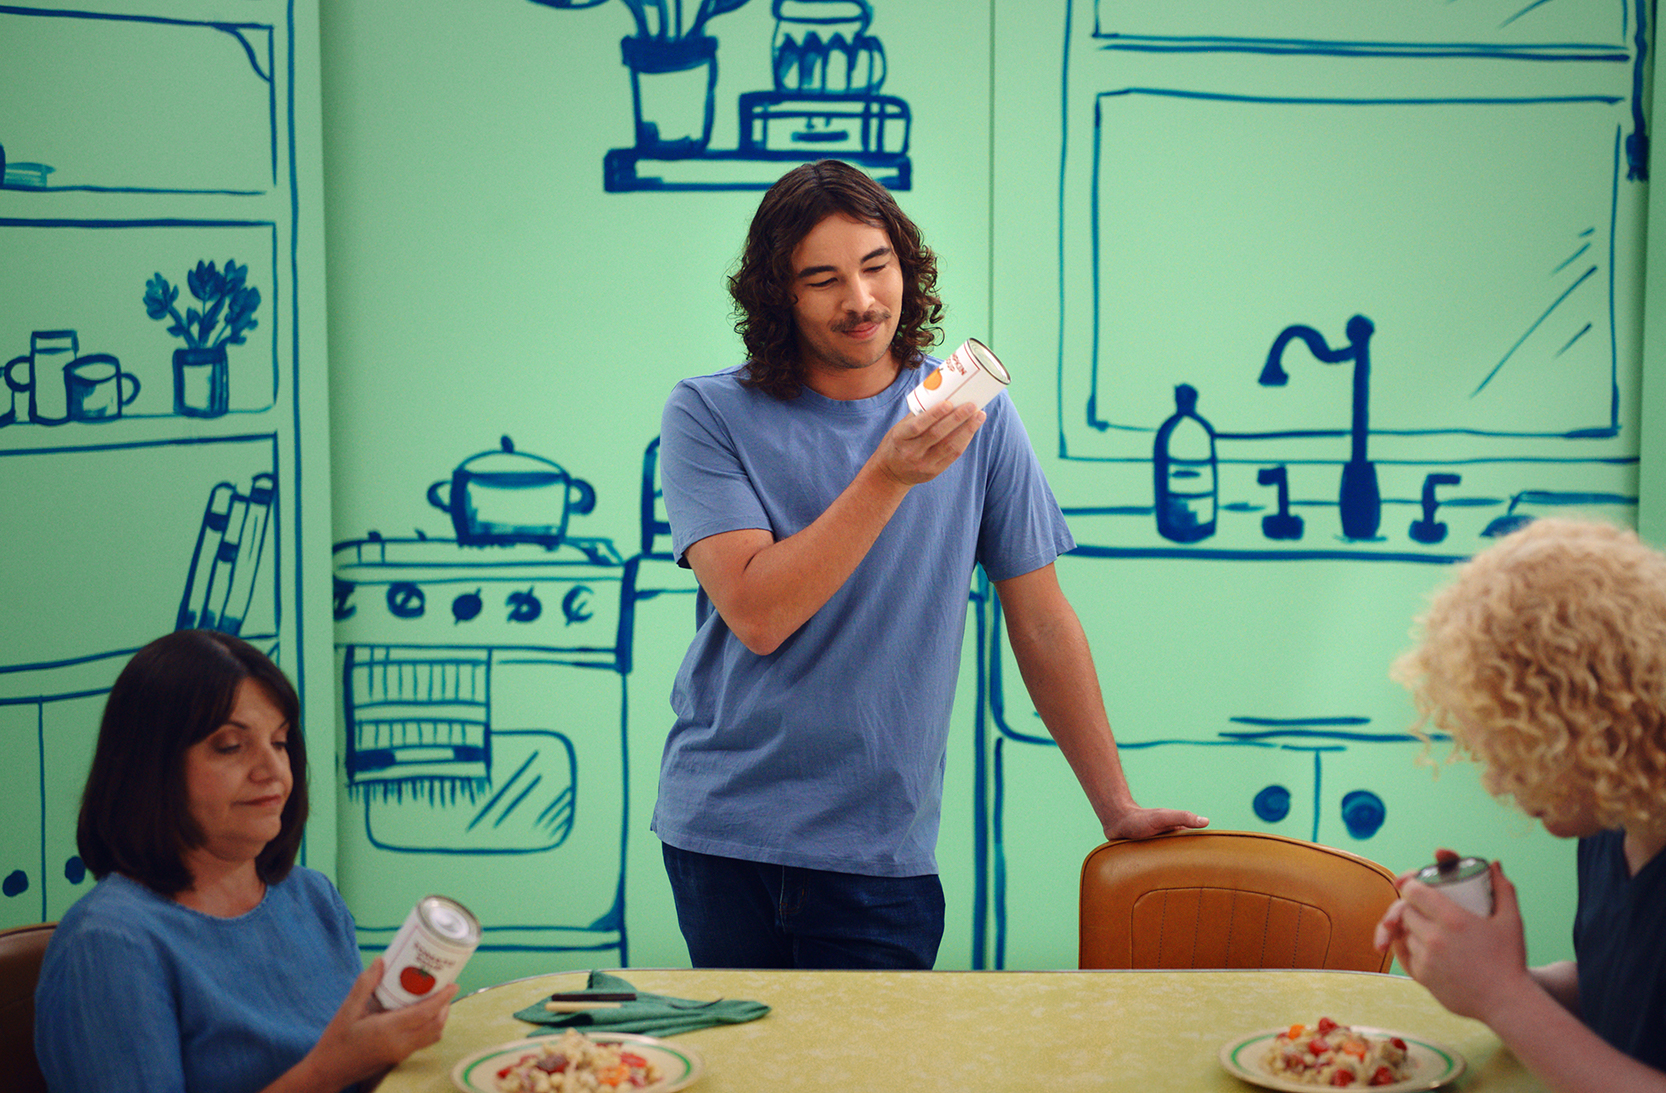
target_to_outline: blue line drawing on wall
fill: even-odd
[[[1158,533],[1168,540],[1184,543],[1200,541],[1215,534],[1218,499],[1216,446],[1213,427],[1197,413],[1198,392],[1190,384],[1179,384],[1175,389],[1175,413],[1158,429],[1153,448],[1154,507]]]
[[[910,133],[913,115],[906,100],[880,92],[888,71],[882,41],[870,32],[874,11],[868,0],[772,0],[775,22],[769,47],[773,88],[742,92],[738,97],[738,140],[736,149],[711,149],[718,78],[718,39],[705,31],[710,19],[742,7],[749,0],[700,0],[685,23],[681,0],[623,0],[633,16],[635,33],[621,40],[622,63],[630,72],[635,139],[633,146],[608,150],[602,166],[606,192],[650,190],[763,190],[791,164],[829,157],[840,158],[865,169],[893,191],[911,188]],[[589,8],[606,0],[531,0],[553,8]]]
[[[97,444],[51,449],[0,449],[0,502],[21,519],[8,527],[10,545],[21,557],[42,558],[41,542],[47,542],[57,569],[43,576],[40,589],[14,585],[8,620],[35,620],[35,627],[13,625],[0,660],[0,738],[10,759],[32,780],[27,794],[7,792],[8,807],[34,811],[38,823],[28,840],[10,826],[0,850],[10,867],[0,894],[32,897],[24,919],[53,919],[84,890],[87,874],[75,848],[75,795],[61,792],[65,779],[85,770],[106,695],[120,669],[141,644],[170,628],[209,628],[239,635],[277,656],[283,622],[274,562],[282,535],[277,518],[276,442],[271,435],[129,444]],[[209,500],[198,516],[198,493],[172,489],[159,493],[134,488],[157,473],[177,482],[202,482]],[[53,610],[82,621],[67,648],[52,628]],[[114,523],[130,530],[117,547],[97,532]],[[47,500],[52,519],[30,519],[29,498]],[[157,559],[176,557],[178,582],[158,575]],[[242,489],[220,476],[258,466]],[[118,603],[130,609],[150,618],[110,617],[109,608]],[[20,855],[29,860],[29,868],[14,864]]]
[[[1282,365],[1285,350],[1292,340],[1301,340],[1318,361],[1328,364],[1352,362],[1350,455],[1342,470],[1339,503],[1343,535],[1351,539],[1373,539],[1380,523],[1381,503],[1375,467],[1368,459],[1370,366],[1369,341],[1375,329],[1370,319],[1356,314],[1346,323],[1347,347],[1332,349],[1316,329],[1302,325],[1288,326],[1275,338],[1258,381],[1262,386],[1285,386],[1289,378]]]
[[[302,210],[295,183],[293,6],[281,2],[229,21],[79,10],[67,4],[0,5],[7,78],[0,93],[0,245],[19,259],[0,269],[4,382],[0,384],[0,497],[13,571],[0,641],[0,792],[9,809],[0,842],[0,925],[56,919],[91,883],[74,847],[78,794],[106,694],[132,652],[170,627],[207,626],[234,632],[276,656],[305,698],[308,684],[297,608],[307,562],[290,545],[299,541],[302,454],[298,314]],[[217,382],[224,404],[190,395],[179,406],[171,351],[179,344],[140,302],[157,270],[183,270],[203,309],[178,308],[196,335],[222,280],[231,288],[208,325],[229,323],[240,343]],[[198,264],[231,253],[235,269]]]
[[[276,407],[281,333],[257,318],[265,286],[278,284],[278,227],[270,221],[25,219],[0,217],[0,232],[16,229],[31,248],[42,283],[76,287],[80,297],[68,307],[59,301],[32,303],[33,292],[12,295],[22,319],[72,319],[75,325],[28,330],[28,352],[7,360],[0,386],[0,425],[107,425],[119,419],[262,414]],[[193,254],[203,238],[229,238],[258,251],[259,276],[251,279],[251,265],[228,259],[223,267],[195,256],[185,259],[185,283],[176,285],[155,269],[159,257],[171,262],[181,253]],[[125,285],[102,272],[129,270]],[[195,299],[181,306],[182,287]]]
[[[1441,542],[1446,536],[1448,529],[1446,524],[1435,519],[1438,503],[1435,489],[1440,486],[1456,486],[1461,484],[1462,478],[1460,474],[1436,472],[1425,476],[1421,494],[1421,516],[1408,527],[1408,535],[1415,541],[1431,545]]]
[[[1262,534],[1270,540],[1299,540],[1305,531],[1302,516],[1291,514],[1288,487],[1288,472],[1284,465],[1260,468],[1257,472],[1257,484],[1276,487],[1276,512],[1262,517]],[[1433,511],[1426,509],[1426,516]]]
[[[503,436],[498,451],[481,452],[459,464],[448,480],[436,482],[427,490],[429,503],[449,515],[459,545],[501,545],[511,543],[531,543],[554,549],[563,542],[569,517],[593,512],[596,492],[587,481],[569,475],[559,464],[539,456],[516,452],[511,438]],[[559,495],[559,505],[552,502]]]
[[[218,417],[226,413],[229,405],[227,345],[245,345],[247,332],[260,324],[254,316],[261,299],[258,287],[247,284],[248,266],[239,266],[228,257],[223,271],[217,270],[214,261],[200,261],[186,276],[187,287],[200,306],[188,308],[182,317],[178,308],[179,288],[170,284],[160,271],[147,281],[143,302],[148,316],[154,320],[172,319],[167,332],[185,341],[185,346],[173,352],[174,413],[187,416]]]
[[[1013,721],[1007,707],[1002,614],[998,598],[980,570],[971,595],[979,651],[977,670],[978,702],[974,719],[974,839],[973,968],[1005,968],[1008,940],[1007,887],[1010,868],[1004,838],[1009,764],[1025,749],[1038,747],[1056,752],[1057,745],[1041,727],[1029,732]],[[1206,747],[1311,755],[1312,781],[1301,802],[1311,825],[1299,834],[1318,842],[1327,817],[1326,760],[1354,750],[1384,745],[1422,745],[1411,733],[1373,729],[1371,717],[1359,715],[1290,718],[1238,715],[1226,718],[1236,728],[1157,739],[1119,740],[1123,752]],[[1342,793],[1333,817],[1353,840],[1366,841],[1376,836],[1388,818],[1388,805],[1372,787],[1357,787]],[[1292,819],[1296,793],[1282,783],[1264,784],[1253,790],[1246,785],[1254,815],[1271,829]],[[1450,740],[1445,734],[1433,733],[1435,742]]]
[[[7,42],[7,77],[18,82],[17,95],[39,94],[38,102],[16,101],[0,123],[0,189],[43,192],[257,195],[279,184],[279,94],[274,79],[277,35],[272,23],[203,21],[136,14],[120,14],[0,5],[0,39]],[[65,64],[83,56],[98,57],[98,85],[108,93],[87,97],[53,94]],[[194,90],[188,109],[178,109],[182,55],[191,58],[186,74]],[[59,149],[58,162],[39,162],[42,148]],[[111,146],[123,149],[120,157],[107,154]]]
[[[209,493],[174,629],[211,629],[239,636],[254,597],[276,490],[274,475],[256,474],[247,493],[238,491],[231,482],[218,482]]]
[[[335,611],[346,744],[342,771],[352,812],[341,827],[342,877],[367,953],[386,944],[408,913],[409,893],[387,883],[389,876],[454,876],[465,859],[470,908],[482,919],[485,951],[616,952],[619,963],[628,962],[624,878],[629,799],[626,697],[640,557],[622,558],[611,539],[575,534],[574,521],[593,512],[596,492],[585,479],[503,437],[497,447],[469,456],[427,490],[426,503],[445,516],[450,536],[384,537],[377,533],[335,544]],[[658,522],[653,490],[654,444],[644,456],[642,543],[651,546]]]
[[[1302,671],[1291,598],[1341,593],[1406,598],[1407,622],[1430,582],[1417,571],[1452,565],[1530,518],[1567,509],[1632,523],[1636,439],[1624,434],[1621,323],[1633,320],[1637,181],[1647,177],[1641,99],[1648,45],[1641,3],[1410,3],[1350,9],[1316,0],[1252,0],[1226,8],[1199,0],[1066,2],[1060,177],[1059,457],[1097,465],[1103,496],[1066,510],[1079,545],[1060,567],[1091,568],[1105,600],[1134,618],[1173,618],[1139,637],[1146,677],[1122,689],[1141,717],[1116,729],[1124,755],[1234,748],[1252,821],[1338,842],[1375,840],[1399,818],[1388,783],[1413,766],[1414,736],[1375,728],[1376,700],[1340,716],[1301,716],[1267,680]],[[998,600],[979,584],[974,966],[1005,966],[1012,900],[1023,900],[1025,862],[1004,846],[1007,813],[1036,808],[1043,765],[1024,758],[1054,744],[1009,716]],[[1353,376],[1294,364],[1285,350],[1297,339],[1320,363],[1353,364]],[[1473,239],[1489,267],[1451,269],[1454,239]],[[1290,755],[1311,755],[1311,793],[1291,779]],[[1282,366],[1308,372],[1278,401]],[[1156,208],[1190,210],[1181,228],[1150,213]],[[1224,53],[1257,55],[1254,63],[1210,64]]]
[[[1634,464],[1635,439],[1622,435],[1619,308],[1630,303],[1615,278],[1629,261],[1618,225],[1646,171],[1640,102],[1649,42],[1642,3],[1409,5],[1343,13],[1321,2],[1249,3],[1224,14],[1207,5],[1095,0],[1090,22],[1076,23],[1067,4],[1064,154],[1061,158],[1060,457],[1108,464],[1151,462],[1153,495],[1115,494],[1101,513],[1155,512],[1158,539],[1285,556],[1310,528],[1291,509],[1337,506],[1342,541],[1385,559],[1403,532],[1413,551],[1455,540],[1467,551],[1516,521],[1501,512],[1510,496],[1576,494],[1551,467]],[[1250,363],[1273,336],[1257,387],[1283,385],[1285,348],[1299,339],[1319,361],[1354,364],[1348,424],[1303,418],[1323,401],[1278,404],[1250,386]],[[1478,82],[1476,62],[1510,62],[1545,94],[1405,94],[1399,87],[1440,88],[1431,60],[1453,67],[1455,88]],[[1357,282],[1374,318],[1355,314],[1336,348],[1315,326],[1287,324],[1300,299],[1342,297]],[[1506,244],[1510,259],[1456,272],[1418,258],[1424,240],[1467,237]],[[1189,390],[1208,392],[1209,420],[1159,407],[1148,378],[1169,357],[1181,363]],[[1209,83],[1206,58],[1221,53],[1325,59],[1330,67],[1243,69]],[[1173,430],[1192,420],[1208,429],[1213,453],[1208,468],[1168,458]],[[1154,186],[1204,217],[1180,238],[1146,216]],[[1173,351],[1174,300],[1201,314],[1192,338],[1210,346],[1205,368]],[[1199,489],[1213,478],[1218,519],[1174,509],[1193,503],[1172,479],[1176,467]],[[1256,466],[1254,486],[1278,488],[1277,511],[1262,518],[1258,544],[1234,516],[1267,508],[1239,468]],[[1208,258],[1222,249],[1267,257],[1252,283]],[[1254,149],[1260,176],[1249,184],[1213,169]],[[1182,73],[1197,86],[1121,82],[1122,71]],[[1146,552],[1145,536],[1131,527],[1093,545]],[[1088,238],[1089,267],[1073,272],[1065,243],[1076,232]],[[1382,531],[1383,505],[1412,507],[1417,517]],[[1348,83],[1348,65],[1369,65],[1370,84]],[[1263,334],[1242,323],[1268,304]],[[1069,345],[1073,328],[1090,332],[1085,353]],[[1395,60],[1420,66],[1396,87]],[[1332,95],[1315,81],[1331,79],[1350,93]],[[1340,484],[1318,492],[1330,465]]]

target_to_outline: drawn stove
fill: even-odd
[[[620,964],[627,961],[623,908],[624,843],[626,819],[625,683],[631,638],[629,586],[635,571],[605,539],[565,538],[555,550],[528,544],[467,547],[442,539],[385,539],[374,536],[336,545],[334,561],[336,631],[344,732],[345,800],[341,847],[344,894],[355,911],[362,948],[378,952],[392,937],[417,898],[436,890],[461,900],[482,920],[482,950],[618,950]],[[404,857],[399,869],[354,867],[390,853]],[[388,876],[409,877],[408,884],[386,884]],[[372,886],[353,877],[383,878]]]

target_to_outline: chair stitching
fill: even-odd
[[[1159,925],[1157,947],[1157,958],[1160,962],[1163,947],[1163,938],[1166,927],[1167,913],[1167,903],[1169,896],[1169,890],[1164,889],[1160,906]]]
[[[1201,914],[1202,897],[1201,890],[1194,892],[1195,901],[1191,931],[1191,947],[1188,959],[1188,966],[1195,968],[1197,964],[1196,949],[1198,941],[1199,925]]]
[[[1262,917],[1260,950],[1258,957],[1257,967],[1266,967],[1267,949],[1269,939],[1272,904],[1272,900],[1269,896]]]
[[[1229,901],[1228,927],[1226,937],[1226,950],[1223,959],[1226,966],[1231,967],[1230,961],[1235,925],[1236,904],[1239,894],[1238,890],[1232,890]]]

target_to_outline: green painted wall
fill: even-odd
[[[1426,593],[1509,519],[1572,509],[1637,522],[1644,407],[1644,195],[1627,146],[1650,102],[1634,4],[1445,5],[1343,15],[1321,0],[1237,5],[1009,0],[970,6],[879,0],[868,9],[853,92],[775,88],[772,67],[808,15],[861,17],[861,3],[750,1],[707,22],[717,64],[642,82],[643,132],[621,41],[635,26],[625,0],[582,6],[335,0],[317,14],[321,125],[296,105],[298,183],[253,147],[264,198],[126,196],[122,217],[260,203],[307,247],[277,283],[306,302],[279,365],[328,384],[328,397],[267,430],[310,437],[329,472],[328,496],[308,494],[293,593],[325,639],[307,671],[320,842],[374,952],[420,895],[440,890],[476,908],[489,937],[464,979],[474,985],[556,967],[685,964],[649,819],[671,680],[692,627],[692,584],[664,555],[650,454],[664,397],[676,379],[737,361],[724,283],[761,190],[806,148],[854,157],[892,185],[941,258],[945,340],[985,339],[1015,374],[1012,395],[1082,548],[1058,569],[1089,634],[1136,796],[1209,814],[1217,825],[1311,837],[1407,869],[1442,844],[1502,859],[1522,890],[1534,960],[1571,955],[1572,851],[1485,795],[1468,764],[1434,771],[1407,733],[1410,705],[1386,674]],[[951,910],[940,967],[1073,966],[1076,869],[1101,834],[1022,690],[986,590],[973,585],[939,856]],[[122,266],[96,311],[165,343],[138,303],[157,248],[124,254],[129,232],[34,234],[12,219],[108,215],[101,196],[0,189],[0,239],[44,269],[70,253]],[[39,862],[74,810],[75,762],[46,765],[54,704],[24,692],[0,712],[5,745],[37,756],[8,794],[0,850]],[[541,518],[561,544],[470,545],[450,513],[474,474],[509,459],[557,463]],[[1215,492],[1188,507],[1214,531],[1190,542],[1160,519],[1152,456],[1178,384],[1193,385],[1215,449],[1183,450]],[[29,447],[35,478],[0,471],[9,514],[44,493],[53,512],[88,453],[56,451],[70,428],[0,428],[0,452]],[[33,621],[104,555],[59,564],[46,546],[0,579]],[[1379,483],[1376,527],[1343,526],[1340,480],[1359,447]],[[139,541],[105,553],[140,560],[177,603],[187,547]],[[1286,339],[1284,387],[1259,383],[1270,349],[1294,325],[1326,351],[1367,345],[1367,360],[1321,364],[1306,341]],[[0,336],[25,353],[29,332],[72,323],[0,304]],[[34,889],[0,905],[17,922],[62,908]],[[309,78],[311,12],[301,8],[294,86]],[[697,133],[715,70],[704,146],[647,147]],[[7,666],[73,656],[19,643]],[[60,294],[106,292],[55,273]],[[304,349],[326,334],[328,370]],[[1356,391],[1370,416],[1354,442]],[[173,621],[134,611],[133,630]]]

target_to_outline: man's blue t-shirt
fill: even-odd
[[[1624,855],[1624,831],[1614,830],[1581,839],[1577,850],[1578,898],[1574,932],[1581,1018],[1590,1028],[1623,1053],[1666,1072],[1666,852],[1659,853],[1632,877]]]
[[[702,591],[696,600],[696,633],[671,693],[675,720],[664,751],[653,829],[663,841],[685,850],[762,862],[880,876],[934,874],[947,738],[974,569],[980,563],[995,582],[1043,568],[1075,545],[1013,405],[1003,393],[986,407],[987,418],[961,457],[936,478],[911,490],[851,577],[808,622],[769,656],[756,656],[733,635]],[[739,368],[678,383],[664,409],[659,454],[663,495],[679,563],[690,545],[713,534],[744,529],[767,529],[779,542],[813,523],[849,484],[891,427],[908,414],[905,398],[924,372],[905,369],[885,391],[864,400],[835,401],[807,389],[785,401],[741,384]]]
[[[252,1093],[269,1085],[312,1049],[362,969],[352,917],[329,879],[312,870],[296,866],[282,882],[269,887],[260,905],[239,917],[221,918],[187,908],[122,875],[109,874],[64,913],[46,952],[36,993],[36,1050],[51,1089],[144,1093]]]

